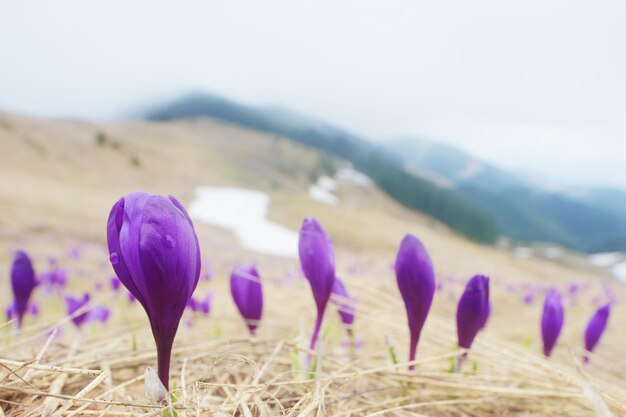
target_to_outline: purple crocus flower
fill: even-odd
[[[89,303],[90,297],[88,293],[84,293],[81,298],[70,296],[65,296],[67,315],[73,315],[79,310]],[[85,322],[87,318],[88,313],[87,309],[80,314],[76,316],[71,319],[74,324],[78,327],[81,327]]]
[[[33,290],[37,284],[35,277],[35,272],[30,259],[24,251],[16,251],[11,269],[11,284],[14,297],[13,312],[17,318],[18,328],[21,328],[23,323],[23,317],[27,309],[28,303]]]
[[[196,312],[198,309],[198,303],[194,297],[192,296],[187,303],[186,307],[192,311],[192,312]]]
[[[39,315],[40,310],[38,305],[36,303],[32,302],[27,305],[26,313],[30,315],[35,316]],[[7,320],[9,321],[13,319],[15,315],[15,310],[14,303],[12,303],[6,308],[6,312]]]
[[[418,341],[432,302],[436,286],[434,270],[428,252],[420,240],[415,236],[408,234],[403,239],[397,254],[395,265],[395,271],[398,286],[406,307],[410,337],[409,361],[415,360]],[[415,365],[410,365],[408,370],[413,370]]]
[[[30,302],[27,308],[28,315],[29,314],[35,316],[39,315],[40,310],[39,305],[34,302]]]
[[[157,349],[158,375],[165,388],[169,389],[169,367],[173,342],[184,310],[198,283],[201,266],[200,251],[198,241],[192,222],[183,206],[172,196],[165,197],[141,192],[134,192],[122,198],[112,207],[107,226],[107,237],[111,263],[119,279],[144,307],[150,322]]]
[[[110,310],[102,305],[97,305],[91,309],[87,314],[86,322],[90,322],[97,321],[103,324],[107,322],[110,316]]]
[[[116,293],[118,293],[120,289],[121,283],[121,281],[116,277],[111,277],[110,281],[111,289]]]
[[[480,330],[486,323],[489,313],[489,278],[483,275],[477,275],[469,280],[461,297],[458,304],[456,317],[457,319],[457,327],[458,343],[459,347],[466,349],[470,349],[474,339]]]
[[[559,292],[556,289],[552,288],[548,290],[546,295],[541,322],[541,331],[543,342],[543,351],[545,356],[549,357],[556,343],[562,328],[564,320],[564,314],[561,296]]]
[[[317,308],[317,316],[310,343],[310,350],[314,350],[321,326],[325,309],[330,297],[335,279],[335,263],[333,245],[329,236],[318,221],[313,218],[305,218],[302,224],[299,235],[299,256],[302,270],[311,287]]]
[[[230,277],[230,286],[233,299],[240,313],[244,319],[251,334],[254,336],[262,316],[263,304],[263,296],[262,285],[259,274],[255,267],[251,266],[240,266],[233,271]]]
[[[55,292],[60,293],[65,287],[67,283],[67,271],[64,269],[59,267],[55,260],[55,262],[50,264],[52,269],[41,273],[38,278],[39,282],[43,285],[45,292],[49,294]]]
[[[354,301],[349,294],[345,286],[340,278],[336,276],[332,291],[331,302],[337,306],[341,321],[346,328],[348,334],[352,334],[352,328],[355,317],[355,312]]]
[[[202,314],[206,316],[210,313],[211,309],[211,301],[213,297],[213,292],[211,291],[206,294],[205,298],[197,302],[197,306],[199,311],[203,313]]]
[[[192,296],[189,300],[187,304],[187,308],[193,312],[202,312],[205,316],[210,313],[211,305],[211,301],[213,296],[213,292],[209,291],[204,299],[199,300]]]
[[[586,352],[592,352],[598,343],[606,327],[610,314],[610,304],[607,304],[597,310],[590,319],[585,330],[584,340]],[[584,357],[584,362],[586,363],[590,360],[586,354]]]

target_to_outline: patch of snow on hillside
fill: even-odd
[[[339,203],[339,198],[332,193],[337,189],[337,182],[333,179],[329,177],[323,176],[318,179],[317,183],[314,184],[309,187],[309,197],[314,200],[322,203],[334,206]]]
[[[189,205],[189,214],[192,219],[208,224],[222,227],[233,232],[244,249],[268,255],[292,258],[297,257],[298,243],[298,233],[268,220],[267,215],[270,200],[268,195],[262,192],[241,188],[200,186],[195,189],[195,197]]]
[[[611,271],[615,278],[620,281],[626,283],[626,261],[619,263],[611,268]]]
[[[619,262],[624,259],[624,254],[617,252],[606,252],[604,253],[599,253],[588,256],[588,262],[593,265],[599,267],[604,267],[604,268],[613,266]]]
[[[344,167],[339,169],[336,176],[338,180],[355,184],[361,186],[365,187],[369,187],[372,185],[372,181],[369,177],[362,173],[357,171],[350,167]]]

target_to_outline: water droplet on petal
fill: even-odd
[[[176,245],[176,242],[172,236],[168,234],[164,236],[163,241],[164,246],[171,249],[172,247],[173,249]]]
[[[112,252],[111,254],[110,252],[110,261],[112,265],[117,265],[119,262],[119,257],[117,253],[116,252]]]

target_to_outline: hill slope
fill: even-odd
[[[427,180],[414,175],[401,168],[398,160],[384,149],[352,134],[325,124],[300,116],[290,115],[284,111],[278,112],[274,109],[259,109],[246,106],[209,94],[192,94],[153,110],[147,115],[148,119],[160,121],[202,117],[216,118],[238,125],[287,138],[349,161],[359,170],[365,173],[379,186],[394,199],[407,207],[418,210],[443,222],[458,232],[478,242],[493,243],[497,236],[497,230],[491,218],[449,191]]]
[[[616,211],[614,205],[602,204],[606,199],[573,198],[567,195],[548,192],[535,187],[507,172],[470,156],[456,148],[413,138],[398,139],[381,146],[324,122],[278,108],[258,108],[247,106],[210,94],[191,94],[153,109],[146,117],[151,120],[169,120],[206,117],[216,118],[234,124],[284,137],[350,161],[358,169],[369,175],[384,191],[401,204],[434,217],[464,235],[479,242],[492,243],[500,233],[519,243],[539,241],[553,242],[580,251],[589,252],[626,250],[626,211]]]

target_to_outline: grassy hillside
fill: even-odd
[[[390,196],[405,206],[422,212],[446,224],[454,230],[478,242],[493,243],[500,233],[518,243],[551,242],[584,252],[615,251],[626,251],[626,212],[616,210],[614,205],[604,204],[602,199],[578,199],[537,189],[503,170],[472,157],[453,147],[415,139],[399,139],[380,146],[324,122],[276,108],[258,108],[246,106],[209,94],[192,94],[154,109],[146,116],[151,120],[170,120],[209,117],[286,138],[323,151],[327,154],[348,160],[358,169],[366,173]]]

